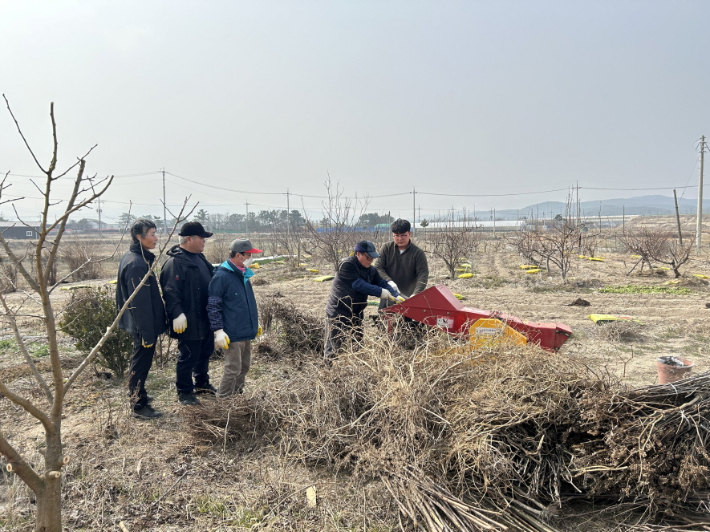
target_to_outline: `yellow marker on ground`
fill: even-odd
[[[694,276],[701,279],[710,279],[710,276],[702,274],[697,274],[691,274]]]
[[[259,263],[252,263],[252,266],[251,264],[250,269],[260,269],[260,267]]]
[[[591,314],[587,316],[587,317],[596,323],[605,323],[615,321],[632,321],[636,323],[641,324],[641,322],[636,318],[632,316],[617,315],[601,314]]]
[[[598,261],[603,262],[604,260],[604,258],[598,257],[589,257],[589,260],[592,261]]]
[[[539,267],[536,265],[520,265],[519,267],[524,270],[530,269],[534,269]]]
[[[319,271],[320,270],[316,269],[310,268],[312,269],[307,269],[308,272],[313,273],[319,273]]]
[[[463,273],[459,275],[458,278],[462,279],[466,279],[474,277],[472,273]]]
[[[540,268],[536,268],[532,269],[529,269],[525,271],[525,273],[530,274],[538,273],[542,271]]]
[[[322,282],[329,281],[333,279],[334,279],[334,275],[326,275],[324,276],[313,278],[313,281],[318,282]]]
[[[459,300],[463,300],[466,298],[462,295],[457,293],[452,294]]]

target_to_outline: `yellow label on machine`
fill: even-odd
[[[508,345],[525,345],[528,339],[522,334],[508,326],[500,320],[495,318],[481,318],[472,325],[469,330],[469,343],[473,349],[480,349],[489,348],[503,344]]]

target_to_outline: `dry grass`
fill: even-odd
[[[457,518],[470,530],[495,521],[513,530],[637,530],[704,529],[692,520],[693,511],[708,512],[706,459],[701,452],[708,424],[703,388],[694,396],[682,396],[684,406],[656,396],[635,396],[616,380],[638,391],[655,380],[655,357],[668,354],[693,358],[698,372],[705,371],[710,328],[705,307],[707,286],[688,278],[693,294],[601,294],[594,289],[617,284],[662,285],[664,279],[646,275],[625,276],[627,258],[601,250],[607,262],[575,261],[567,285],[553,275],[527,276],[519,270],[520,258],[505,251],[480,254],[473,280],[445,279],[445,267],[432,259],[430,284],[444,282],[454,291],[465,295],[469,306],[506,312],[530,321],[560,321],[571,326],[575,333],[557,356],[525,348],[468,361],[467,354],[439,355],[451,347],[447,338],[425,338],[417,351],[406,350],[368,322],[363,346],[327,368],[320,361],[320,349],[290,348],[289,337],[323,339],[319,326],[330,284],[312,282],[308,272],[287,272],[287,265],[268,264],[256,273],[267,285],[255,285],[262,321],[270,298],[282,304],[282,314],[297,324],[306,315],[306,333],[281,335],[286,326],[275,320],[263,339],[256,342],[245,394],[226,404],[205,402],[203,409],[187,409],[176,403],[174,387],[174,346],[167,343],[150,372],[148,387],[164,417],[156,422],[138,422],[129,416],[126,389],[87,375],[68,399],[63,426],[67,451],[72,457],[63,486],[65,527],[72,530],[114,530],[122,520],[129,530],[380,530],[415,529],[413,518],[425,529],[436,530],[426,519],[434,516],[454,529]],[[0,480],[0,530],[32,530],[32,497],[15,476],[4,473]],[[0,398],[2,429],[33,463],[40,462],[43,439],[39,425]],[[43,399],[20,356],[12,350],[2,351],[3,374],[15,390],[37,402]],[[587,320],[590,312],[634,315],[645,325],[617,335]],[[308,487],[317,488],[317,507],[308,507],[305,494]],[[221,377],[221,361],[215,357],[210,368],[213,383]],[[710,274],[704,256],[687,271]],[[32,301],[23,304],[22,288],[9,299],[33,312]],[[57,309],[68,303],[70,292],[56,290]],[[590,308],[566,306],[579,296],[590,301]],[[22,328],[33,335],[36,319],[23,317]],[[115,275],[117,258],[104,266],[104,274]],[[60,277],[69,272],[66,264],[60,263]],[[116,245],[107,242],[102,257]]]
[[[619,501],[653,519],[659,511],[691,513],[687,500],[709,489],[707,445],[710,431],[710,373],[681,384],[682,396],[674,395],[668,385],[630,392],[614,382],[597,380],[582,364],[533,348],[502,348],[481,355],[433,334],[413,351],[404,349],[395,341],[366,339],[360,348],[342,356],[331,366],[308,364],[284,386],[204,410],[193,410],[189,423],[197,440],[226,446],[250,434],[276,443],[282,457],[309,467],[333,467],[361,485],[380,480],[403,517],[413,526],[428,530],[478,530],[507,527],[513,530],[553,530],[556,517],[566,514],[565,500],[571,497],[595,501]]]

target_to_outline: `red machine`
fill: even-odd
[[[551,351],[557,351],[571,335],[572,331],[568,326],[560,323],[532,323],[524,322],[518,318],[501,313],[482,310],[464,306],[445,285],[437,285],[431,287],[399,304],[388,307],[383,311],[399,314],[430,326],[438,328],[454,336],[466,338],[472,325],[481,319],[496,319],[525,336],[528,342],[540,345],[544,349]]]

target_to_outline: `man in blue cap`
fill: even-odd
[[[332,360],[340,349],[344,341],[349,337],[356,342],[361,340],[363,332],[362,325],[364,312],[368,296],[373,296],[389,300],[395,300],[401,297],[398,291],[390,286],[380,275],[372,263],[379,256],[373,243],[364,239],[355,245],[354,254],[341,262],[333,282],[326,310],[327,319],[324,352],[324,358],[328,361]]]

